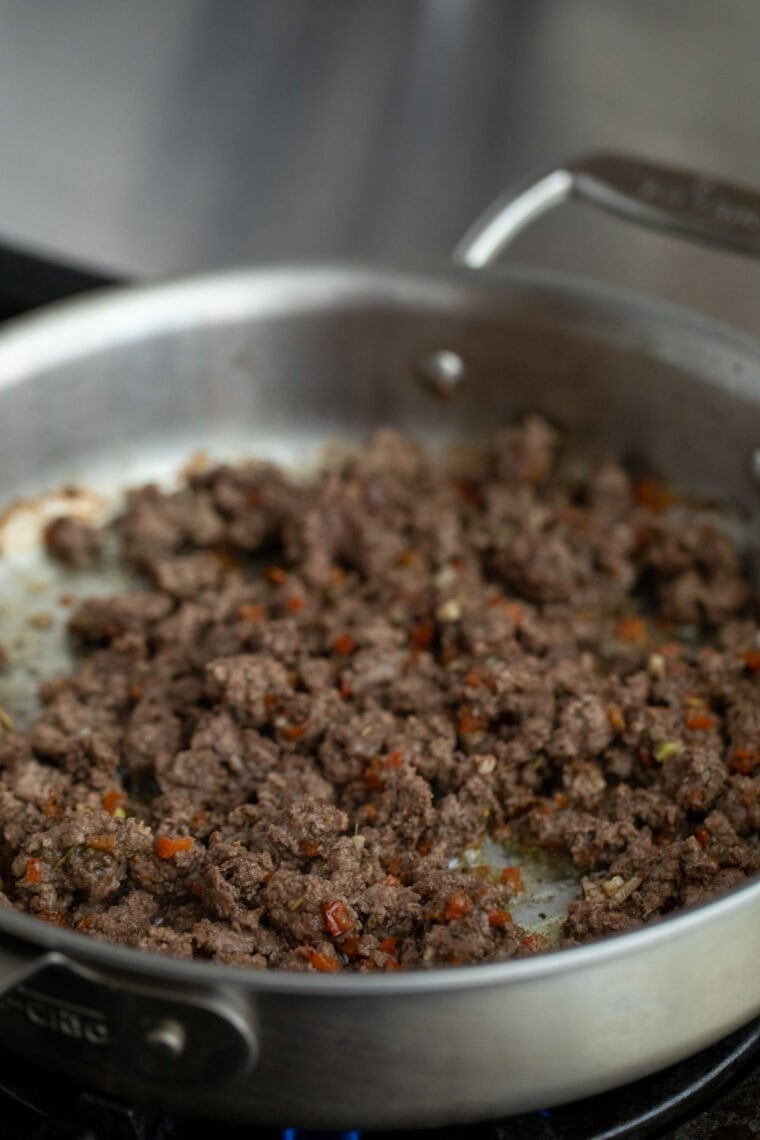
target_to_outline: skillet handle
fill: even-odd
[[[700,174],[610,153],[599,153],[580,157],[527,184],[505,192],[475,221],[454,250],[453,261],[473,269],[491,264],[526,226],[552,208],[573,199],[588,203],[642,225],[749,255],[760,256],[760,193]]]
[[[53,1065],[80,1084],[99,1088],[107,1087],[124,1095],[146,1100],[194,1082],[207,1091],[253,1069],[259,1054],[248,1008],[228,994],[175,986],[157,979],[112,976],[53,949],[40,955],[3,940],[0,944],[0,1035],[19,1053]]]

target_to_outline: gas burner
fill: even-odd
[[[684,1062],[635,1083],[577,1103],[498,1121],[428,1130],[398,1132],[354,1131],[315,1132],[294,1128],[260,1128],[181,1117],[134,1105],[82,1090],[11,1055],[0,1051],[0,1112],[5,1140],[207,1140],[211,1126],[215,1140],[357,1140],[474,1140],[638,1140],[655,1135],[680,1140],[749,1135],[760,1104],[760,1019]]]

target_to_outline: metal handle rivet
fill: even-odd
[[[168,1058],[178,1058],[183,1053],[186,1042],[186,1032],[181,1023],[171,1019],[164,1019],[150,1028],[145,1036],[145,1043],[153,1052]]]
[[[751,469],[752,474],[756,482],[760,485],[760,448],[756,448],[753,452],[750,459]]]
[[[420,377],[435,394],[441,397],[448,397],[454,394],[464,381],[466,374],[466,366],[461,356],[455,352],[444,348],[433,352],[421,359],[418,364],[418,370]]]

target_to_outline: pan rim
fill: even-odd
[[[39,372],[103,346],[126,343],[149,328],[157,332],[180,329],[202,318],[209,323],[226,323],[250,312],[290,315],[306,301],[324,312],[340,303],[355,308],[371,300],[404,305],[413,300],[421,310],[435,310],[444,299],[459,296],[463,290],[484,298],[519,290],[579,309],[579,300],[587,310],[603,316],[624,312],[626,330],[654,319],[665,328],[682,333],[686,328],[697,343],[751,359],[760,372],[760,339],[715,318],[653,296],[570,273],[512,264],[475,270],[459,265],[419,260],[393,264],[338,260],[330,262],[291,261],[168,276],[144,282],[108,286],[53,303],[7,320],[0,329],[0,388],[29,380],[29,372]],[[735,370],[726,379],[726,386],[758,398],[756,384]],[[419,291],[423,282],[429,292]]]

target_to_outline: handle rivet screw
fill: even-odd
[[[461,356],[456,352],[446,349],[442,349],[433,352],[418,361],[417,370],[420,378],[435,395],[445,398],[453,396],[462,384],[466,376],[466,366]]]
[[[168,1059],[178,1058],[183,1052],[186,1044],[186,1032],[182,1024],[172,1019],[163,1019],[152,1026],[147,1032],[144,1039],[151,1051]]]

